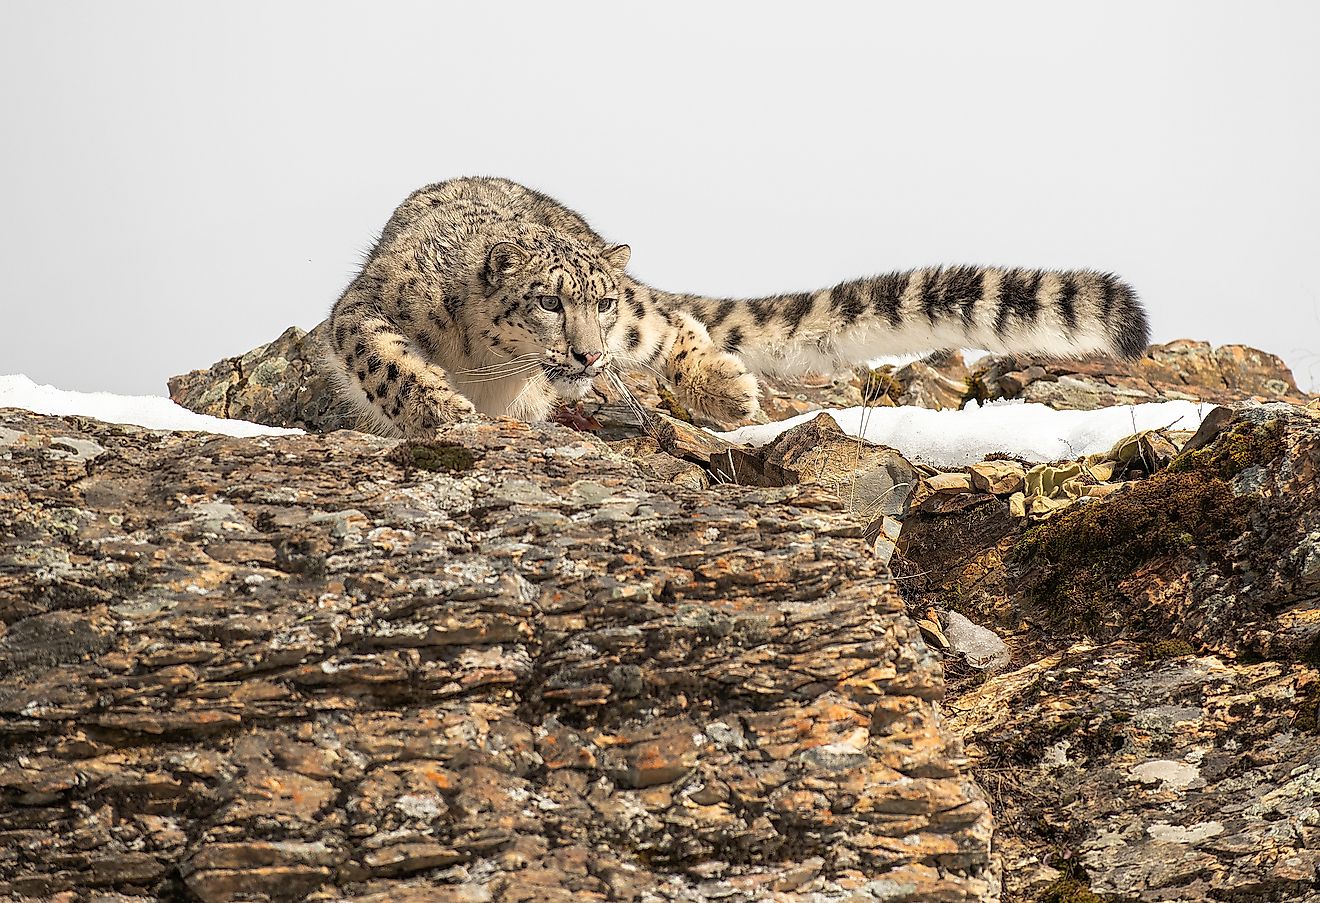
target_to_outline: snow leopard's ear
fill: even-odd
[[[517,244],[510,242],[499,242],[492,246],[488,254],[485,276],[487,282],[493,287],[498,287],[510,276],[518,272],[530,259],[529,253]]]
[[[606,247],[601,253],[601,257],[612,267],[620,271],[624,270],[629,262],[631,251],[630,246],[626,244],[620,244]]]

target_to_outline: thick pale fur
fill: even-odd
[[[1049,271],[969,266],[933,267],[844,282],[827,289],[751,299],[716,299],[652,289],[626,274],[629,248],[608,243],[578,215],[547,196],[505,179],[467,178],[431,185],[414,193],[396,210],[360,271],[333,307],[326,361],[345,401],[360,413],[364,427],[386,435],[421,436],[474,411],[529,420],[545,419],[559,403],[580,398],[602,371],[640,369],[662,376],[695,415],[725,423],[746,420],[758,411],[755,373],[831,372],[879,356],[960,347],[1052,355],[1096,353],[1135,359],[1148,342],[1146,318],[1132,289],[1112,275],[1087,271]]]

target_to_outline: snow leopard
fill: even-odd
[[[356,275],[332,307],[326,362],[341,397],[371,432],[416,439],[474,413],[544,421],[559,405],[577,402],[602,374],[641,369],[660,377],[694,416],[729,426],[758,415],[758,375],[833,371],[884,356],[962,347],[1053,356],[1099,353],[1132,360],[1143,355],[1148,339],[1147,317],[1133,289],[1109,272],[940,265],[839,282],[827,288],[754,298],[716,298],[654,289],[629,275],[630,246],[608,241],[575,212],[545,194],[504,178],[472,177],[439,182],[415,191],[396,209]]]

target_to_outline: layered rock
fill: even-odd
[[[1005,635],[1014,657],[1008,670],[987,676],[951,662],[953,723],[964,735],[999,822],[997,846],[1005,855],[1005,901],[1064,900],[1094,892],[1107,901],[1320,900],[1316,827],[1320,788],[1320,740],[1315,723],[1320,688],[1320,412],[1276,404],[1216,412],[1168,465],[1112,494],[1039,522],[1013,515],[1007,502],[987,493],[968,492],[961,506],[914,509],[904,523],[896,569],[910,605],[920,612],[949,606]]]
[[[907,608],[945,659],[951,713],[997,818],[1006,902],[1316,900],[1320,676],[1320,409],[1272,354],[1183,341],[1154,346],[1136,364],[988,357],[969,371],[954,354],[835,380],[766,381],[762,405],[774,417],[861,403],[956,407],[972,398],[1018,398],[1074,409],[1159,400],[1295,402],[1214,412],[1198,435],[1146,432],[1094,458],[1034,466],[999,459],[943,474],[842,435],[827,417],[801,425],[759,451],[731,445],[698,428],[656,381],[637,374],[562,418],[609,441],[505,423],[455,428],[454,447],[393,452],[389,443],[347,434],[275,440],[208,440],[29,417],[0,426],[0,441],[23,470],[6,499],[3,667],[23,678],[6,684],[8,822],[0,822],[0,876],[20,893],[96,888],[224,900],[246,893],[381,900],[994,900],[998,892],[985,806],[935,708],[943,687],[936,658],[904,616],[882,569],[892,554]],[[323,431],[340,425],[307,361],[316,338],[292,331],[270,346],[170,382],[177,401],[207,412]],[[136,521],[132,493],[149,499]]]
[[[1078,644],[1006,674],[993,676],[956,699],[952,722],[963,734],[996,813],[998,850],[1005,856],[1006,900],[1080,899],[1083,886],[1106,901],[1253,901],[1287,903],[1319,900],[1320,737],[1314,732],[1320,677],[1312,667],[1277,660],[1249,664],[1215,655],[1194,655],[1186,646],[1116,642],[1102,645]]]
[[[445,901],[661,900],[976,901],[997,899],[988,809],[938,711],[942,674],[842,501],[818,487],[696,489],[651,477],[597,439],[552,426],[499,421],[453,427],[439,444],[414,448],[354,433],[250,439],[167,433],[9,411],[0,416],[0,892],[21,899],[118,894],[114,899]]]
[[[171,399],[182,406],[199,413],[220,417],[246,420],[266,425],[296,428],[314,432],[322,432],[354,426],[334,398],[331,384],[319,362],[327,331],[326,322],[309,332],[291,326],[275,340],[241,355],[221,360],[208,368],[172,377],[167,385]]]
[[[1018,355],[994,355],[978,361],[969,377],[969,395],[982,400],[1006,398],[1046,404],[1057,409],[1089,410],[1116,405],[1181,400],[1228,404],[1245,401],[1307,403],[1311,398],[1298,388],[1290,370],[1278,356],[1242,345],[1227,345],[1215,348],[1208,343],[1183,339],[1150,346],[1144,357],[1132,363],[1102,358],[1056,360]]]

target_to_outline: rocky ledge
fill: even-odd
[[[15,899],[196,900],[522,901],[581,900],[983,901],[998,897],[989,810],[936,706],[944,691],[940,662],[925,644],[848,508],[820,487],[694,489],[654,478],[595,438],[554,426],[496,422],[454,427],[436,445],[406,446],[356,433],[252,439],[166,433],[9,411],[0,414],[0,892]]]
[[[732,445],[697,428],[663,387],[639,378],[630,387],[650,415],[607,392],[562,419],[585,431],[491,420],[452,427],[435,444],[405,445],[352,432],[239,440],[0,411],[0,893],[19,900],[700,901],[976,901],[1018,903],[1320,901],[1320,407],[1263,351],[1182,341],[1154,347],[1136,364],[986,358],[969,369],[955,353],[853,376],[767,385],[763,405],[774,417],[859,402],[956,407],[976,398],[1014,397],[1074,408],[1184,398],[1223,403],[1197,432],[1145,431],[1087,458],[1038,465],[1000,458],[942,472],[843,435],[828,416],[804,423],[760,450]],[[199,411],[322,432],[344,426],[311,362],[317,336],[292,329],[266,347],[170,381],[174,398]]]
[[[974,491],[942,509],[912,511],[905,519],[893,570],[913,611],[955,612],[1003,637],[1005,653],[988,662],[950,657],[949,722],[962,734],[997,821],[996,849],[1004,856],[1005,900],[1084,901],[1320,901],[1320,671],[1320,411],[1272,403],[1217,411],[1175,456],[1123,490],[1043,519],[1015,516],[1006,500]]]

